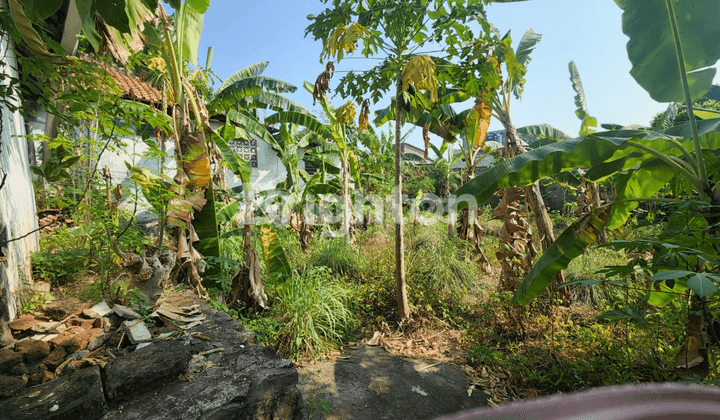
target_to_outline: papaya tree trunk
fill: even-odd
[[[355,241],[354,234],[354,230],[352,226],[352,221],[353,215],[349,184],[350,184],[350,166],[346,157],[345,157],[342,164],[343,168],[343,173],[342,177],[343,185],[343,218],[342,225],[344,234],[348,243],[353,244]]]
[[[396,89],[396,106],[395,149],[395,189],[394,193],[395,215],[395,247],[396,269],[396,288],[399,319],[404,320],[410,317],[410,312],[407,295],[405,271],[404,250],[403,216],[402,201],[402,187],[401,154],[400,147],[402,122],[401,118],[402,106],[402,78],[398,73]]]

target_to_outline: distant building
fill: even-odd
[[[430,162],[430,159],[425,158],[425,152],[424,150],[407,143],[401,143],[400,147],[400,151],[402,155],[408,155],[417,156],[420,162],[425,163]]]

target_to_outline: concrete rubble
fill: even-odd
[[[185,306],[160,301],[145,318],[132,308],[102,302],[92,305],[71,299],[55,301],[50,312],[32,315],[26,314],[6,325],[11,330],[10,343],[0,348],[0,403],[3,407],[1,418],[24,419],[64,419],[93,420],[151,418],[155,419],[254,418],[281,419],[301,419],[304,415],[304,401],[296,387],[298,375],[292,362],[280,358],[272,348],[257,346],[254,334],[225,313],[216,311],[204,303]],[[185,298],[192,303],[198,302],[190,292]]]

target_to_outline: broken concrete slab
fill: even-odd
[[[46,322],[38,322],[31,327],[31,331],[44,334],[44,333],[48,333],[50,331],[58,325],[58,323],[54,321],[48,321]]]
[[[2,415],[6,418],[16,420],[58,420],[62,419],[85,420],[96,420],[106,414],[107,408],[103,395],[102,381],[99,367],[93,366],[76,373],[42,385],[26,389],[16,397],[3,401],[3,408]]]
[[[127,321],[123,322],[122,326],[126,333],[126,335],[132,344],[137,344],[143,342],[150,341],[152,338],[152,336],[142,320],[136,320],[134,321]]]
[[[120,317],[126,319],[130,320],[135,319],[140,319],[141,317],[137,312],[132,309],[122,305],[115,305],[113,309],[114,313]]]
[[[82,312],[82,315],[87,318],[99,318],[104,317],[108,315],[113,312],[113,311],[105,301],[103,301],[98,303],[92,307],[87,309]]]
[[[151,388],[157,388],[162,382],[174,379],[179,374],[187,369],[191,356],[182,343],[173,340],[159,342],[123,357],[119,357],[110,361],[105,367],[105,391],[109,399],[114,402],[125,400],[142,391]]]

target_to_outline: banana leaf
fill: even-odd
[[[703,96],[711,87],[716,71],[712,66],[720,59],[720,31],[718,31],[718,0],[616,0],[616,4],[623,10],[622,21],[622,30],[630,38],[627,45],[628,56],[632,65],[631,76],[658,102],[685,101],[685,96],[680,65],[678,57],[682,54],[693,102]],[[679,45],[676,42],[674,30],[677,26]]]

